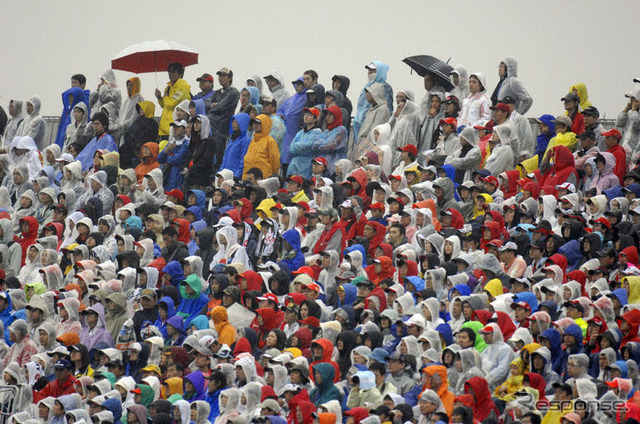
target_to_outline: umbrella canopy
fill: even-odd
[[[428,72],[435,76],[438,82],[445,90],[449,91],[454,88],[449,78],[450,73],[455,69],[443,61],[432,56],[424,55],[417,55],[403,59],[403,62],[408,65],[421,76],[424,77]]]
[[[163,40],[157,40],[155,41],[147,41],[129,46],[120,52],[112,61],[111,68],[115,70],[121,70],[136,73],[142,73],[162,71],[166,71],[170,63],[181,63],[184,67],[198,63],[198,53],[192,49],[182,44],[176,42]]]

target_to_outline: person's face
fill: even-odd
[[[436,405],[428,400],[420,399],[419,403],[419,407],[421,414],[426,415],[428,415],[436,411]]]
[[[507,68],[505,63],[503,62],[501,62],[499,66],[499,68],[498,73],[501,78],[507,74]]]
[[[617,138],[610,136],[605,138],[605,142],[607,149],[610,149],[618,144],[618,142]]]
[[[401,238],[401,233],[399,229],[394,227],[389,230],[388,235],[388,241],[392,244],[394,244],[400,241],[402,237]]]
[[[102,134],[105,130],[105,128],[103,124],[98,120],[94,120],[92,123],[93,128],[95,133],[100,134]]]
[[[457,335],[457,342],[463,349],[466,348],[471,347],[471,340],[466,332],[459,332]]]
[[[528,316],[528,310],[524,308],[520,307],[519,307],[515,309],[515,313],[514,313],[516,321],[519,322],[524,322]]]
[[[303,80],[304,88],[309,89],[313,86],[315,82],[311,75],[307,74],[304,74],[303,76]]]
[[[432,96],[431,98],[430,105],[432,109],[439,110],[441,105],[441,100],[439,96]]]
[[[12,175],[13,175],[13,180],[14,184],[19,185],[23,183],[24,181],[24,179],[20,173],[16,170],[15,169]]]
[[[466,320],[470,320],[472,316],[473,312],[473,310],[469,304],[468,303],[464,303],[463,305],[462,303],[462,311]]]
[[[469,82],[468,86],[471,93],[475,94],[479,92],[481,88],[481,85],[478,79],[474,76],[473,76],[469,78]]]
[[[563,103],[565,110],[569,111],[573,110],[577,106],[576,102],[572,101],[564,101]]]

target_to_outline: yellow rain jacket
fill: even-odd
[[[246,175],[248,170],[255,167],[261,169],[265,179],[278,172],[280,165],[280,155],[279,148],[276,141],[268,135],[272,126],[272,122],[269,116],[261,114],[255,118],[261,121],[263,130],[259,133],[254,133],[254,136],[250,143],[244,159],[243,179],[246,179]]]
[[[580,109],[583,110],[593,105],[588,99],[588,94],[586,85],[583,83],[577,83],[570,87],[570,92],[576,92],[579,97],[580,101]]]
[[[186,81],[181,78],[176,81],[177,82],[173,85],[169,82],[164,92],[164,96],[158,102],[163,109],[159,125],[159,136],[168,136],[170,133],[170,125],[173,121],[173,112],[176,106],[182,101],[191,99],[190,86]]]

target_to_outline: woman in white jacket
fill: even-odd
[[[482,73],[477,72],[471,74],[469,78],[469,88],[470,94],[462,102],[462,107],[458,121],[458,126],[474,126],[479,125],[483,121],[491,120],[491,112],[490,108],[492,104],[490,98],[487,96],[485,86],[486,88],[485,78]]]

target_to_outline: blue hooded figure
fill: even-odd
[[[445,339],[445,342],[447,346],[454,344],[454,340],[453,335],[451,328],[448,323],[445,323],[441,324],[436,327],[436,331]]]
[[[173,327],[177,332],[178,334],[175,335],[176,339],[173,339],[173,335],[169,335],[165,340],[165,346],[181,346],[185,339],[187,335],[186,326],[185,326],[183,317],[180,315],[175,315],[165,321],[165,331],[167,326]]]
[[[348,247],[343,250],[343,256],[345,256],[350,253],[356,250],[360,251],[362,255],[362,266],[363,268],[367,267],[366,259],[367,255],[366,251],[363,245],[359,244],[355,244],[353,245]]]
[[[242,178],[244,163],[244,158],[251,140],[247,134],[248,129],[251,119],[249,115],[245,113],[241,113],[233,115],[229,125],[229,130],[230,138],[229,138],[220,169],[228,169],[232,171],[235,178]],[[235,120],[239,129],[234,131],[233,124]]]
[[[392,88],[387,81],[387,74],[390,66],[379,61],[372,61],[376,68],[375,77],[366,84],[360,94],[357,104],[356,114],[353,120],[354,135],[354,139],[358,140],[358,134],[365,117],[366,113],[370,108],[371,106],[367,99],[365,89],[371,86],[375,82],[382,84],[385,90],[385,95],[390,113],[393,113],[393,92]],[[370,68],[370,63],[366,68]]]
[[[207,209],[206,204],[206,196],[204,191],[203,190],[195,189],[191,189],[193,190],[188,190],[186,193],[188,200],[189,195],[193,194],[196,198],[196,202],[195,206],[196,206],[202,210],[200,211],[204,211]]]
[[[0,298],[4,299],[6,307],[0,312],[0,320],[4,327],[4,339],[8,346],[10,346],[14,343],[10,339],[10,335],[8,329],[11,324],[15,321],[16,317],[12,314],[13,308],[11,297],[8,292],[0,292]]]
[[[628,294],[625,288],[619,288],[614,290],[613,290],[611,294],[616,297],[621,304],[621,308],[622,307],[628,304]]]
[[[201,231],[208,227],[205,221],[201,219],[192,223],[190,226],[190,230],[194,230],[196,234]],[[191,256],[195,255],[200,248],[197,244],[195,239],[189,241],[187,245],[189,253]],[[197,207],[191,207],[197,209]]]
[[[288,164],[290,160],[289,146],[301,127],[301,115],[307,101],[307,97],[306,90],[302,89],[301,93],[297,91],[280,105],[276,114],[284,116],[285,125],[287,129],[283,138],[280,148],[281,164]],[[303,78],[302,76],[293,82],[294,90],[298,84],[303,84]]]
[[[461,296],[469,296],[471,293],[471,289],[465,284],[458,284],[449,290],[448,297],[450,301],[454,298],[453,293],[454,290],[458,292],[460,297]]]
[[[531,313],[537,312],[538,308],[538,300],[534,293],[530,292],[526,291],[528,292],[522,292],[517,294],[514,299],[514,302],[524,301],[525,302],[529,305],[531,309]]]
[[[165,273],[170,275],[171,279],[171,283],[174,287],[178,288],[180,283],[184,280],[184,276],[182,267],[178,261],[170,261],[161,271]]]
[[[539,337],[539,339],[541,338],[549,340],[550,344],[550,348],[552,360],[553,371],[560,374],[562,367],[562,358],[563,354],[562,349],[562,337],[559,331],[553,328],[551,328],[544,331]],[[582,334],[580,330],[580,336]]]
[[[183,399],[188,401],[190,403],[200,400],[204,400],[206,393],[206,387],[204,375],[200,370],[193,372],[184,377],[184,392]],[[189,382],[193,387],[187,387]]]
[[[415,293],[425,289],[425,281],[419,277],[417,276],[409,276],[405,278],[410,284],[414,286],[414,290],[412,291],[408,290],[408,289],[405,282],[405,288],[406,290],[411,292],[415,300]]]
[[[168,319],[172,318],[175,314],[175,305],[173,299],[169,296],[165,296],[159,300],[157,305],[159,311],[162,309],[166,310],[166,317],[164,320],[160,317],[156,320],[154,324],[156,328],[160,331],[164,339],[168,339],[168,335],[166,331],[166,324]]]
[[[110,398],[105,400],[102,406],[108,410],[113,414],[114,418],[114,424],[120,424],[122,416],[122,404],[120,400],[115,398]]]
[[[454,197],[456,201],[460,201],[460,200],[457,188],[460,185],[456,182],[455,173],[456,175],[456,170],[453,165],[449,164],[446,164],[441,167],[446,173],[447,177],[449,178],[453,181],[454,185]]]
[[[583,336],[582,329],[576,324],[570,324],[565,330],[562,337],[566,344],[567,336],[573,336],[576,341],[576,346],[567,346],[563,351],[561,355],[561,373],[558,373],[565,382],[569,377],[567,366],[568,360],[571,355],[583,352]]]
[[[342,307],[346,305],[353,305],[357,299],[357,287],[351,283],[347,283],[340,286],[344,290],[345,294],[344,301],[341,300],[339,295],[338,297],[337,304],[338,307]]]
[[[300,267],[304,266],[305,262],[304,254],[300,250],[301,245],[300,234],[295,228],[284,232],[282,237],[286,243],[282,243],[283,254],[283,258],[281,262],[286,264],[291,272],[297,271]]]
[[[555,128],[555,117],[549,114],[545,114],[538,118],[537,121],[547,126],[549,130],[547,134],[540,132],[537,137],[536,148],[534,154],[538,156],[538,160],[541,164],[550,140],[556,135]]]
[[[56,138],[55,143],[62,148],[64,146],[64,142],[66,135],[67,126],[71,123],[73,110],[76,105],[81,102],[84,102],[88,110],[90,105],[85,101],[84,91],[79,87],[72,87],[62,93],[63,111],[61,116]],[[72,100],[68,99],[71,95]],[[84,119],[88,119],[87,115]]]
[[[240,93],[242,97],[242,94],[245,90],[249,92],[249,104],[250,104],[256,107],[260,114],[262,106],[259,104],[260,96],[260,92],[258,88],[253,86],[248,86],[241,89]]]
[[[581,250],[580,241],[574,239],[566,243],[559,248],[559,253],[565,256],[568,263],[568,267],[567,272],[573,271],[577,269],[580,265],[583,258]]]

